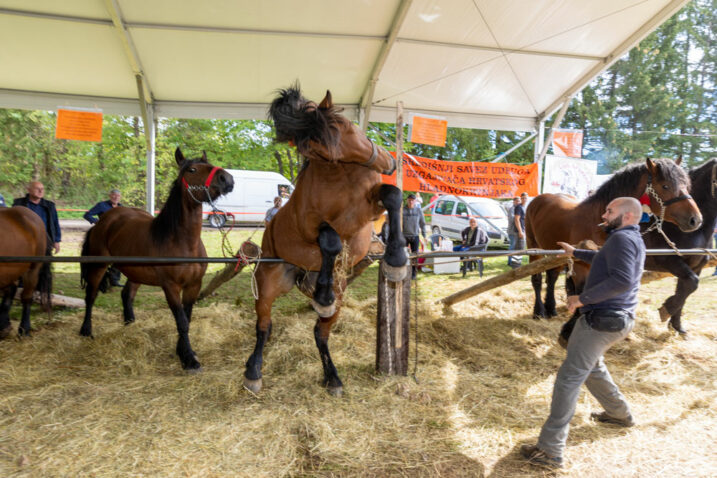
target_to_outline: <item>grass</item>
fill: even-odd
[[[562,320],[532,321],[532,290],[528,278],[444,309],[434,301],[475,283],[476,276],[420,274],[412,292],[417,293],[418,347],[417,378],[380,376],[374,372],[377,268],[372,266],[348,288],[341,314],[330,341],[332,355],[346,388],[344,398],[330,397],[320,385],[321,367],[311,331],[316,318],[305,297],[293,291],[275,302],[273,332],[264,354],[264,389],[256,396],[242,389],[243,364],[253,349],[255,320],[248,268],[195,308],[190,337],[205,372],[190,377],[182,372],[174,350],[176,330],[159,288],[142,286],[135,302],[137,323],[123,327],[118,290],[100,296],[95,309],[95,341],[77,336],[83,310],[57,310],[50,322],[38,312],[33,315],[34,335],[31,339],[0,342],[0,476],[300,476],[492,476],[544,476],[544,471],[522,463],[517,451],[521,444],[534,442],[548,413],[552,384],[565,353],[554,343]],[[642,286],[637,324],[629,340],[616,345],[606,356],[607,365],[630,403],[638,425],[629,429],[593,424],[587,417],[600,407],[588,393],[581,394],[565,452],[566,469],[556,475],[597,477],[612,476],[717,476],[717,381],[717,324],[714,319],[717,278],[709,277],[705,271],[698,291],[688,300],[683,320],[691,335],[687,341],[670,334],[657,316],[657,308],[674,289],[674,279],[664,279]],[[56,291],[81,298],[77,264],[56,264]],[[221,238],[216,230],[202,233],[210,255],[221,256]],[[63,255],[78,253],[81,234],[64,234]],[[487,276],[506,270],[504,257],[486,260]],[[234,250],[249,235],[248,231],[231,232]],[[414,322],[411,329],[411,365],[413,369]]]

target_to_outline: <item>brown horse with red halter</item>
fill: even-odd
[[[630,197],[639,198],[646,194],[650,197],[652,212],[657,216],[676,225],[683,231],[691,231],[700,227],[702,219],[699,209],[689,194],[690,181],[685,171],[679,166],[680,160],[658,159],[652,160],[647,158],[645,163],[630,165],[617,172],[591,196],[579,203],[555,194],[540,194],[529,204],[526,214],[526,236],[528,248],[559,249],[557,241],[575,244],[588,238],[599,245],[605,242],[606,234],[599,224],[608,203],[617,197]],[[554,286],[560,271],[557,267],[546,272],[546,298],[544,304],[541,299],[542,274],[533,275],[531,279],[535,294],[534,318],[557,316],[554,292]],[[580,293],[589,272],[589,265],[576,260],[573,267],[574,274],[567,284],[569,294]],[[531,256],[531,262],[537,260],[540,256]]]
[[[286,263],[261,263],[255,272],[258,286],[256,340],[255,349],[246,364],[244,385],[256,394],[261,388],[263,349],[271,330],[271,310],[273,301],[296,285],[306,295],[313,299],[312,303],[319,316],[313,333],[323,366],[323,383],[333,395],[342,394],[342,384],[329,353],[328,342],[331,329],[338,318],[342,293],[347,282],[346,277],[334,281],[333,272],[336,257],[343,249],[349,267],[355,266],[366,256],[372,236],[372,221],[388,210],[390,234],[383,260],[389,279],[400,280],[406,272],[407,257],[399,220],[401,193],[396,187],[382,184],[380,173],[391,174],[395,169],[395,161],[389,153],[372,142],[334,106],[329,92],[320,104],[305,100],[296,86],[282,91],[272,104],[269,113],[275,124],[277,140],[292,143],[306,159],[291,197],[269,223],[263,237],[262,258],[282,258]]]
[[[202,202],[213,202],[218,197],[231,191],[234,183],[232,176],[221,168],[208,164],[205,153],[201,158],[193,160],[186,159],[178,147],[174,156],[179,167],[179,174],[170,191],[168,199],[157,217],[137,208],[117,207],[101,215],[99,222],[87,232],[82,249],[83,256],[207,257],[205,248],[201,240],[202,217]],[[133,302],[140,284],[146,284],[161,287],[175,319],[179,337],[176,350],[184,370],[197,371],[201,367],[191,347],[188,334],[193,306],[200,291],[202,279],[206,270],[206,264],[194,263],[162,265],[121,264],[114,264],[127,278],[122,294],[123,313],[125,324],[134,322]],[[105,264],[81,263],[81,279],[86,289],[86,309],[80,335],[92,337],[92,310],[98,291],[107,288],[105,271],[111,261]]]
[[[49,311],[51,304],[52,272],[50,263],[33,262],[35,263],[0,263],[0,288],[3,292],[3,298],[0,307],[0,340],[8,337],[11,332],[9,311],[16,292],[18,279],[22,279],[23,290],[21,294],[22,314],[18,332],[18,336],[29,336],[31,328],[30,319],[30,311],[33,293],[39,290],[42,305]],[[53,246],[42,220],[36,213],[25,207],[18,206],[10,208],[0,208],[0,256],[50,256]]]

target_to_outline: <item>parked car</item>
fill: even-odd
[[[441,234],[455,240],[461,241],[461,231],[468,227],[469,217],[475,217],[488,234],[489,238],[488,247],[506,247],[510,244],[507,236],[508,220],[506,213],[498,201],[488,198],[444,195],[424,210],[428,215],[428,223],[433,234]]]
[[[293,191],[294,187],[288,179],[276,172],[226,169],[234,178],[234,188],[230,193],[217,199],[215,203],[217,208],[233,216],[234,220],[239,223],[262,223],[267,210],[273,206],[274,198],[278,196],[286,199]],[[220,228],[226,221],[226,216],[212,214],[212,206],[204,202],[203,209],[211,226]]]

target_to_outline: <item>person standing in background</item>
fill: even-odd
[[[60,252],[61,232],[56,209],[54,202],[44,199],[44,186],[42,182],[37,181],[33,181],[28,184],[26,196],[14,199],[13,206],[23,206],[28,208],[35,212],[42,219],[48,234],[51,239],[56,254]]]
[[[99,202],[83,215],[84,219],[94,225],[99,221],[99,216],[108,211],[114,208],[123,206],[120,202],[121,196],[121,192],[117,189],[112,189],[109,194],[109,200]],[[121,272],[112,265],[107,270],[110,285],[114,287],[122,287],[125,285],[121,283],[120,284]]]
[[[402,212],[402,229],[406,242],[409,246],[412,253],[419,252],[419,243],[421,234],[425,238],[425,222],[422,210],[416,203],[416,196],[412,193],[407,196],[406,203]],[[412,279],[415,279],[417,271],[416,266],[412,266]]]

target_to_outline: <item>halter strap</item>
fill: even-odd
[[[360,164],[367,167],[369,167],[374,163],[377,158],[378,154],[377,148],[374,142],[372,141],[371,140],[372,149],[372,153],[369,159],[369,160],[364,163]]]
[[[222,168],[215,166],[210,172],[204,184],[204,187],[207,188],[209,187],[213,178],[217,171]],[[184,177],[182,177],[182,184],[184,185],[185,189],[190,189],[190,186]]]

